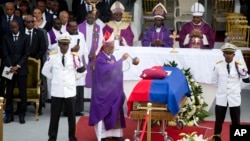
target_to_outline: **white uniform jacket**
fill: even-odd
[[[216,105],[225,106],[227,106],[227,103],[229,107],[241,106],[241,79],[243,78],[247,78],[249,77],[247,71],[248,70],[244,68],[242,64],[236,61],[232,61],[229,65],[230,70],[230,74],[228,74],[227,67],[227,63],[224,61],[219,61],[215,66],[213,72],[212,78],[212,82],[213,84],[217,84],[216,103]]]
[[[51,79],[51,96],[56,97],[60,97],[64,98],[73,97],[76,95],[76,84],[77,74],[73,59],[73,55],[68,51],[69,52],[65,54],[65,66],[63,66],[62,61],[62,55],[60,52],[52,54],[45,63],[42,69],[42,74],[48,78],[46,79]]]

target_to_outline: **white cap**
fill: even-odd
[[[70,35],[68,34],[70,33],[64,33],[62,34],[58,37],[56,39],[58,42],[63,43],[70,43],[70,42],[72,39]]]
[[[114,2],[110,9],[112,12],[113,13],[117,13],[118,12],[123,13],[125,9],[122,3],[118,1],[117,1],[115,2]]]
[[[225,52],[235,52],[237,48],[235,45],[229,43],[225,43],[221,48],[222,51]]]
[[[192,15],[195,16],[203,16],[203,15],[205,11],[205,9],[203,5],[197,2],[196,2],[192,5],[191,9]]]

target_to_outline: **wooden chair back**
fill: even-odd
[[[230,28],[230,32],[228,34],[229,38],[230,37],[232,44],[233,44],[239,47],[249,47],[250,35],[250,26],[244,25],[235,25],[237,26],[233,26]]]

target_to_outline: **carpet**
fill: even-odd
[[[189,134],[195,131],[198,135],[203,134],[205,138],[211,137],[213,134],[214,121],[203,121],[203,122],[199,124],[199,126],[184,127],[183,129],[179,129],[175,126],[168,126],[166,127],[166,131],[170,137],[172,137],[174,141],[175,141],[181,138],[178,133],[187,133]],[[77,135],[78,141],[95,141],[97,140],[93,126],[88,126],[88,118],[87,116],[83,116],[78,120],[77,127]],[[126,123],[127,127],[123,130],[124,134],[124,138],[129,139],[132,141],[134,140],[133,135],[134,137],[134,132],[137,128],[137,121],[126,118]],[[229,141],[229,130],[230,122],[225,122],[223,125],[222,137],[222,141]],[[163,136],[159,133],[152,133],[151,137],[152,141],[164,141]],[[160,127],[158,126],[153,126],[152,131],[158,132],[160,131]],[[146,141],[146,132],[144,136],[144,141]]]

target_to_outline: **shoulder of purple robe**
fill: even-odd
[[[104,35],[106,31],[110,32],[111,34],[113,32],[113,28],[112,28],[108,25],[106,24],[103,29],[103,33]]]
[[[129,46],[133,46],[133,44],[134,34],[130,25],[125,29],[121,30],[120,34],[123,38],[124,36],[124,38]]]
[[[186,35],[189,34],[191,28],[193,28],[191,24],[193,23],[189,22],[187,23],[186,23],[183,25],[179,34],[179,44],[180,48],[186,48],[189,46],[187,45],[185,46],[183,45]]]
[[[50,38],[51,44],[57,43],[56,42],[56,38],[55,34],[52,29],[49,31],[48,32]]]
[[[149,47],[153,39],[152,36],[153,36],[153,32],[155,32],[155,27],[153,27],[155,26],[151,27],[148,29],[147,30],[143,35],[143,37],[141,41],[142,42],[142,46]]]

